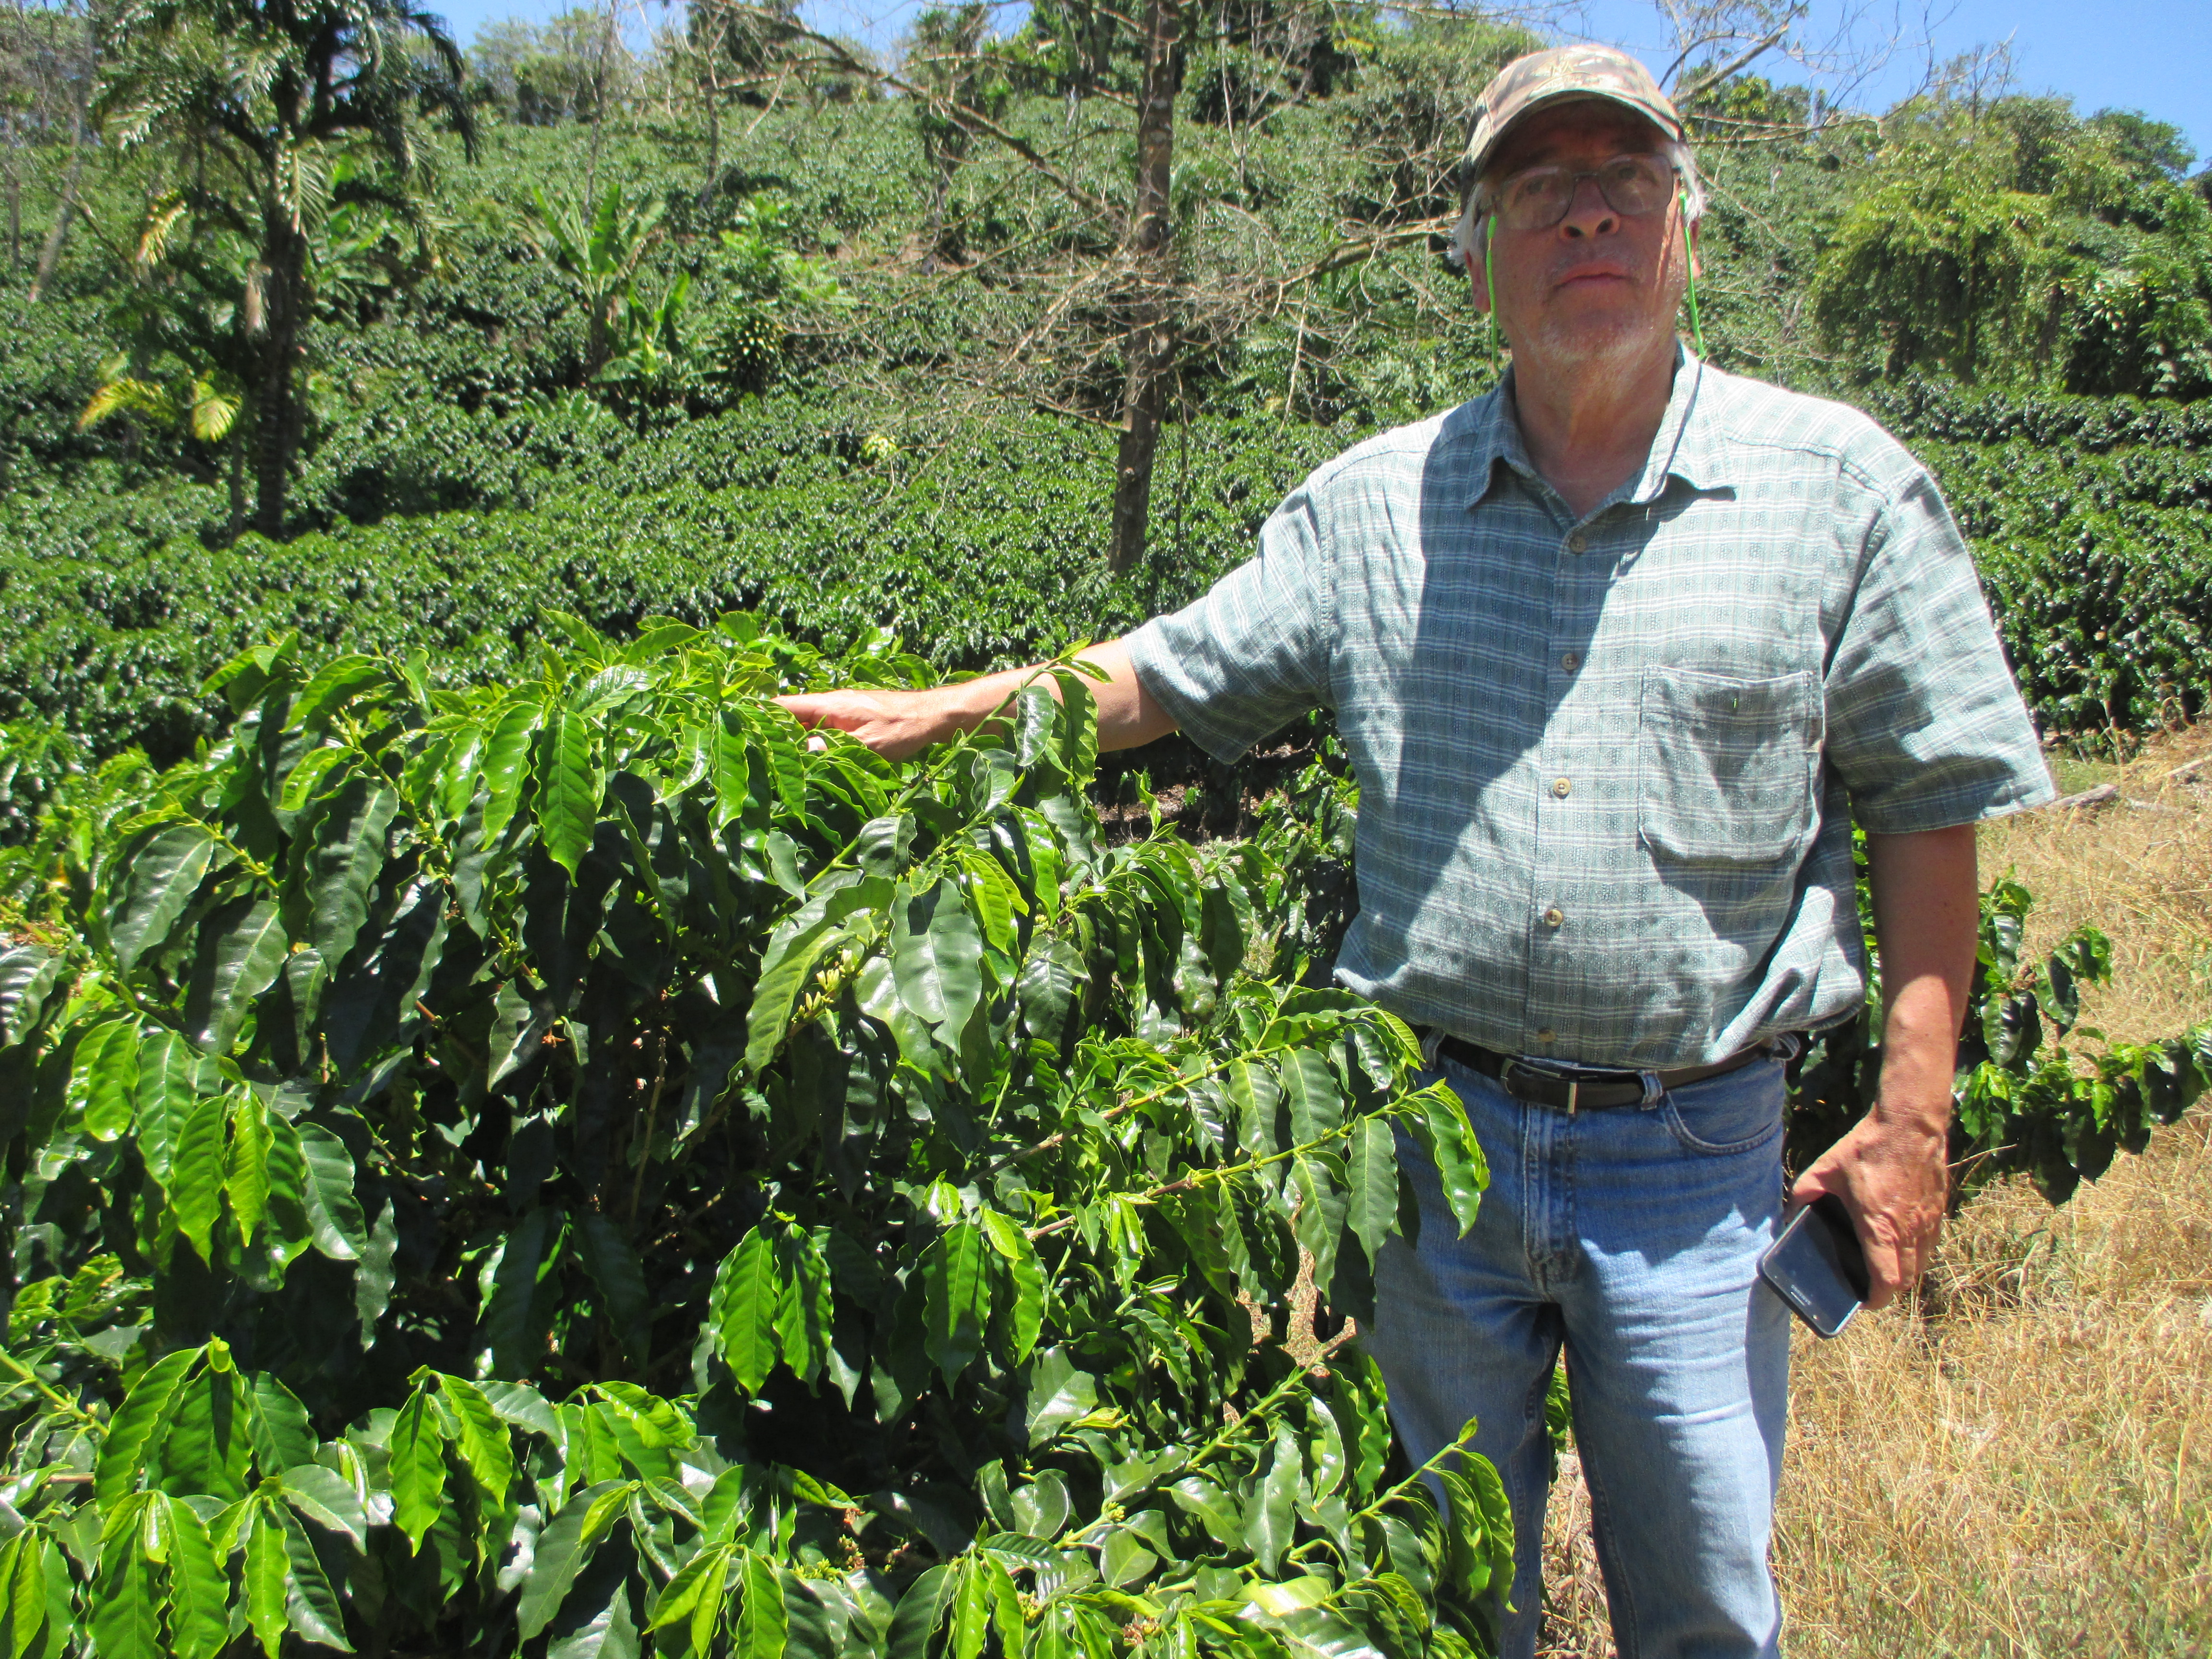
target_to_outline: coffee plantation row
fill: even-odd
[[[503,678],[530,649],[540,606],[574,611],[596,627],[628,633],[653,613],[704,624],[729,608],[755,609],[792,635],[839,648],[882,626],[923,643],[939,670],[971,669],[1047,656],[1069,638],[1104,637],[1188,599],[1249,551],[1255,526],[1297,476],[1350,440],[1346,433],[1256,416],[1201,421],[1163,458],[1154,557],[1124,578],[1103,570],[1099,487],[1111,438],[1045,415],[887,435],[857,428],[830,404],[792,394],[641,438],[583,398],[499,416],[429,404],[334,440],[315,462],[318,477],[375,478],[379,490],[453,510],[334,522],[280,547],[252,538],[211,549],[198,533],[220,491],[172,487],[156,495],[19,485],[0,507],[0,717],[57,722],[105,754],[137,743],[167,762],[216,727],[222,708],[198,690],[204,675],[231,653],[293,627],[312,641],[430,656],[440,672]],[[2009,653],[2039,718],[2052,731],[2138,729],[2203,711],[2212,696],[2212,445],[2203,417],[2094,400],[1967,399],[1928,389],[1877,407],[1937,468],[1974,546]]]
[[[883,649],[831,659],[735,615],[708,629],[652,617],[624,644],[557,615],[527,671],[499,687],[438,689],[415,659],[259,645],[212,677],[231,718],[208,749],[159,774],[135,754],[64,776],[1,871],[15,942],[0,957],[0,1098],[20,1283],[0,1370],[7,1448],[0,1633],[13,1655],[213,1656],[234,1644],[373,1651],[743,1655],[1466,1654],[1486,1650],[1476,1598],[1511,1569],[1503,1489],[1479,1461],[1422,1472],[1394,1462],[1382,1381],[1356,1346],[1316,1352],[1297,1308],[1303,1256],[1331,1325],[1371,1316],[1371,1266],[1386,1237],[1420,1224],[1396,1168],[1404,1143],[1437,1160],[1456,1225],[1472,1219],[1485,1176],[1462,1113],[1397,1021],[1345,993],[1305,987],[1341,932],[1357,799],[1323,759],[1244,842],[1107,842],[1090,801],[1094,722],[1081,671],[1062,659],[1012,700],[1000,728],[895,767],[839,737],[813,748],[769,694],[831,684],[911,684],[928,665]],[[2035,969],[2018,959],[2026,894],[2001,882],[1988,897],[1960,1138],[1982,1175],[2026,1167],[2055,1199],[2181,1111],[2212,1079],[2212,1029],[2076,1067],[2048,1047],[2110,955],[2087,929]],[[1876,1054],[1859,1028],[1830,1034],[1801,1072],[1794,1136],[1818,1138],[1858,1109]]]

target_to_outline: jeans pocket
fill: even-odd
[[[1705,1156],[1721,1156],[1753,1150],[1770,1140],[1782,1130],[1784,1091],[1782,1085],[1783,1063],[1778,1059],[1753,1062],[1735,1072],[1664,1095],[1660,1108],[1661,1117],[1678,1143],[1688,1152]]]

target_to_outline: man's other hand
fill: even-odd
[[[1883,1059],[1876,1105],[1867,1117],[1812,1164],[1792,1188],[1796,1203],[1833,1192],[1849,1209],[1863,1249],[1871,1283],[1867,1306],[1878,1309],[1918,1279],[1932,1256],[1948,1200],[1948,1146],[1956,1050],[1975,959],[1978,914],[1975,828],[1970,823],[1927,831],[1867,836],[1869,877],[1884,993]]]
[[[1792,1204],[1804,1205],[1827,1193],[1836,1194],[1848,1209],[1864,1254],[1870,1285],[1866,1306],[1879,1309],[1917,1280],[1932,1259],[1948,1205],[1947,1135],[1930,1127],[1929,1115],[1913,1113],[1886,1122],[1878,1111],[1861,1121],[1817,1160],[1793,1185]]]

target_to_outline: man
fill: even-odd
[[[1881,1305],[1917,1278],[1941,1225],[1954,1048],[1975,951],[1977,820],[2047,799],[2051,788],[1961,540],[1925,471],[1860,414],[1713,371],[1679,346],[1674,318],[1693,273],[1700,193],[1678,114],[1639,64],[1606,48],[1564,48],[1517,59],[1485,90],[1468,158],[1462,240],[1477,306],[1492,311],[1513,356],[1499,388],[1440,417],[1370,440],[1314,473],[1269,520],[1257,555],[1191,607],[1097,650],[1102,748],[1143,743],[1178,727],[1226,760],[1313,705],[1331,707],[1362,785],[1357,866],[1361,902],[1337,976],[1423,1028],[1488,1155],[1493,1182],[1469,1237],[1455,1239],[1433,1173],[1407,1148],[1428,1225],[1380,1261],[1373,1343],[1410,1455],[1425,1458],[1470,1416],[1506,1482],[1519,1529],[1514,1610],[1501,1616],[1507,1654],[1533,1652],[1547,1472],[1543,1400],[1562,1344],[1618,1644],[1623,1656],[1775,1654],[1781,1617],[1765,1559],[1785,1417],[1788,1316],[1754,1270],[1782,1216],[1783,1063],[1798,1033],[1849,1018],[1862,1001],[1850,818],[1866,827],[1887,1006],[1880,1103],[1794,1184],[1794,1200],[1835,1193],[1855,1219]],[[1019,678],[1003,675],[928,692],[793,698],[794,711],[897,755],[988,719]]]

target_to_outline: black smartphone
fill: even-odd
[[[1797,1210],[1775,1243],[1759,1257],[1759,1272],[1792,1310],[1822,1339],[1839,1335],[1865,1299],[1869,1285],[1863,1250],[1845,1206],[1835,1194],[1825,1194]]]

